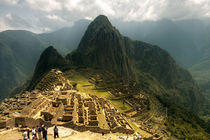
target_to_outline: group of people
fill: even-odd
[[[35,127],[37,128],[33,127],[30,131],[29,127],[25,132],[24,130],[23,136],[23,140],[31,140],[29,139],[36,140],[43,140],[41,139],[47,140],[47,127],[46,127],[43,125],[39,126]],[[30,135],[31,132],[31,137]]]
[[[132,136],[128,137],[130,136],[121,136],[117,137],[120,139],[127,140],[133,139],[131,140],[143,140],[141,136],[136,134],[134,134],[132,138]]]

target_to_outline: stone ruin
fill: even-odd
[[[72,85],[68,83],[68,80],[66,79],[61,71],[56,69],[52,69],[51,71],[46,74],[36,86],[35,89],[37,89],[43,91],[57,91],[69,89],[72,89]]]
[[[25,91],[24,93],[16,95],[15,97],[6,99],[1,103],[0,108],[0,128],[5,128],[6,126],[15,127],[34,127],[43,124],[47,126],[59,125],[62,126],[72,128],[79,131],[83,131],[102,132],[107,133],[111,132],[130,133],[134,133],[134,131],[121,113],[109,103],[106,99],[100,98],[96,96],[91,95],[87,98],[84,97],[76,91],[72,90],[72,86],[68,83],[70,82],[64,78],[62,72],[57,70],[51,70],[41,81],[32,92]],[[50,83],[50,85],[46,85]]]
[[[131,127],[125,119],[116,108],[112,107],[108,101],[102,98],[98,98],[97,96],[90,96],[89,98],[85,98],[76,92],[78,91],[70,90],[67,91],[57,91],[52,95],[51,93],[47,93],[54,97],[53,99],[43,96],[48,92],[41,92],[37,93],[37,97],[30,100],[30,96],[26,96],[20,99],[18,97],[19,102],[16,102],[15,98],[8,99],[2,103],[3,105],[7,105],[11,104],[8,111],[2,111],[0,115],[2,116],[0,122],[0,127],[5,128],[6,126],[15,127],[31,127],[43,124],[49,126],[56,125],[54,124],[72,128],[80,131],[84,131],[89,130],[95,132],[102,132],[106,133],[113,132],[118,132],[125,133],[127,132],[132,133],[134,132]],[[28,102],[22,102],[28,100]],[[16,113],[16,115],[12,114]],[[106,125],[107,127],[103,127]]]

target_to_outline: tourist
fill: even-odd
[[[36,134],[36,130],[33,126],[32,131],[32,140],[35,140],[37,138]]]
[[[41,140],[42,139],[41,136],[41,132],[42,130],[40,126],[37,126],[38,139]]]
[[[54,131],[54,138],[59,137],[58,133],[58,129],[56,125],[55,124]]]
[[[9,128],[10,130],[10,126],[6,126],[7,131]]]
[[[23,140],[28,140],[28,134],[27,129],[25,132],[24,130],[23,136]]]
[[[137,136],[135,134],[133,137],[133,140],[137,140]]]
[[[41,128],[43,139],[44,137],[44,129],[45,129],[43,124],[41,127]]]
[[[44,140],[47,140],[47,127],[44,127],[44,125],[42,125],[42,131]]]
[[[137,140],[141,140],[141,136],[139,134],[137,137]]]
[[[126,130],[127,139],[129,139],[129,135],[128,137],[129,132],[127,131]]]
[[[27,134],[28,140],[30,140],[30,129],[28,127],[27,132]]]

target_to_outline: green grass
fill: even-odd
[[[119,99],[118,100],[114,100],[112,99],[117,98],[109,92],[105,90],[100,90],[96,88],[95,88],[94,84],[90,83],[89,81],[90,75],[86,72],[79,72],[73,70],[65,72],[65,76],[70,80],[70,83],[77,83],[77,90],[80,92],[88,94],[95,95],[101,98],[105,98],[109,100],[112,105],[114,106],[122,113],[131,109],[131,108],[127,103],[123,104],[123,100]]]
[[[143,130],[142,130],[138,127],[130,120],[125,118],[126,120],[133,129],[134,131],[145,137],[151,137],[152,135],[147,132]]]
[[[113,104],[120,112],[124,112],[129,110],[132,109],[131,106],[125,103],[126,104],[123,104],[123,100],[110,100],[111,104]]]

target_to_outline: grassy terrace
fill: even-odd
[[[96,90],[95,85],[89,82],[89,78],[87,73],[81,73],[73,71],[69,71],[65,73],[66,77],[69,79],[72,84],[75,83],[77,83],[77,89],[79,92],[87,94],[87,97],[89,94],[98,96],[99,97],[108,99],[112,105],[113,105],[122,113],[131,109],[131,108],[127,103],[123,104],[123,100],[119,99],[117,100],[113,98],[117,98],[109,92],[105,90],[97,89]]]
[[[134,123],[130,120],[125,118],[126,120],[135,131],[136,132],[143,136],[147,138],[153,136],[151,134],[145,131],[140,129],[140,128],[135,125],[135,123]]]

